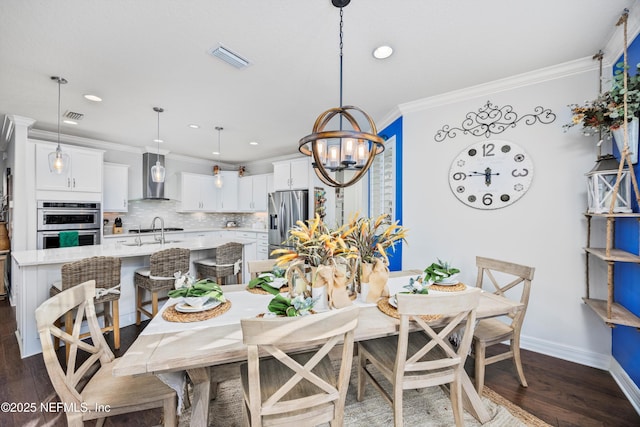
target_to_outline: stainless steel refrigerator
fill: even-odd
[[[287,247],[283,244],[288,237],[288,230],[295,225],[298,220],[304,221],[308,219],[308,190],[293,190],[291,191],[278,191],[273,193],[269,193],[268,209],[269,219],[269,255],[275,249]],[[270,255],[271,259],[275,257]]]

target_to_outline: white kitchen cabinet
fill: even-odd
[[[180,202],[178,209],[179,212],[212,212],[216,210],[216,190],[213,176],[182,172],[177,174],[178,180],[178,186]]]
[[[116,164],[110,163],[104,163],[103,170],[103,177],[104,181],[103,192],[103,212],[128,212],[128,173],[129,165]]]
[[[68,191],[101,193],[103,180],[102,170],[103,166],[103,151],[65,145],[61,145],[62,151],[69,155],[70,163],[66,173],[60,174],[53,173],[49,170],[48,157],[50,153],[56,150],[57,144],[42,142],[36,142],[35,147],[36,190]]]
[[[239,179],[238,204],[239,211],[254,212],[263,212],[267,210],[267,179],[269,174],[248,176]]]
[[[218,188],[214,187],[216,193],[215,210],[218,211],[234,212],[238,210],[238,197],[239,177],[237,171],[221,171],[223,183],[222,188]]]
[[[301,158],[303,159],[298,159],[279,162],[273,162],[274,170],[273,183],[275,191],[301,189],[308,189],[309,185],[309,162],[307,158]]]
[[[269,258],[269,254],[268,235],[267,233],[257,233],[257,252],[256,256],[258,260],[266,260]]]

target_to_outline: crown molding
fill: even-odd
[[[598,64],[590,57],[586,57],[580,59],[553,66],[540,69],[491,82],[457,90],[407,103],[398,105],[401,114],[405,114],[422,110],[456,103],[480,97],[490,96],[500,92],[507,91],[548,81],[566,77],[594,70],[598,68]]]

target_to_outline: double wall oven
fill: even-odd
[[[101,203],[90,202],[38,201],[37,210],[37,249],[60,248],[59,235],[60,231],[78,231],[79,246],[100,244],[101,217]]]

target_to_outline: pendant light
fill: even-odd
[[[160,115],[164,110],[163,108],[155,107],[153,109],[157,114],[157,137],[156,141],[158,145],[157,146],[157,160],[155,165],[151,169],[152,182],[165,182],[165,167],[161,164],[159,156],[160,156],[160,141],[161,143],[160,134]]]
[[[60,144],[60,121],[61,113],[60,115],[61,107],[60,109],[61,101],[61,85],[67,83],[67,80],[61,77],[53,76],[50,78],[58,83],[58,98],[57,121],[57,149],[53,152],[49,153],[48,158],[49,169],[53,173],[62,174],[67,172],[70,162],[69,154],[62,152]]]
[[[375,124],[368,114],[356,106],[344,106],[342,98],[343,92],[343,8],[349,4],[351,0],[332,0],[332,4],[340,9],[339,44],[340,51],[339,56],[340,69],[339,96],[340,106],[326,111],[317,118],[311,134],[299,140],[299,150],[302,154],[313,157],[313,167],[320,180],[331,187],[342,188],[352,185],[362,178],[371,166],[376,155],[384,152],[384,141],[382,137],[378,136]],[[362,115],[368,123],[371,132],[364,132],[356,119],[356,115]],[[336,115],[339,120],[339,130],[325,130],[325,128]],[[356,172],[346,181],[346,174],[336,173],[334,179],[329,172],[341,172],[345,170],[352,170]],[[347,121],[351,129],[343,129],[343,119]]]
[[[223,180],[220,169],[218,165],[215,165],[213,169],[215,179],[214,183],[216,188],[222,188],[223,186]],[[215,128],[218,132],[218,148],[217,152],[214,153],[218,155],[219,157],[221,153],[221,132],[223,129],[223,127],[217,126]]]

